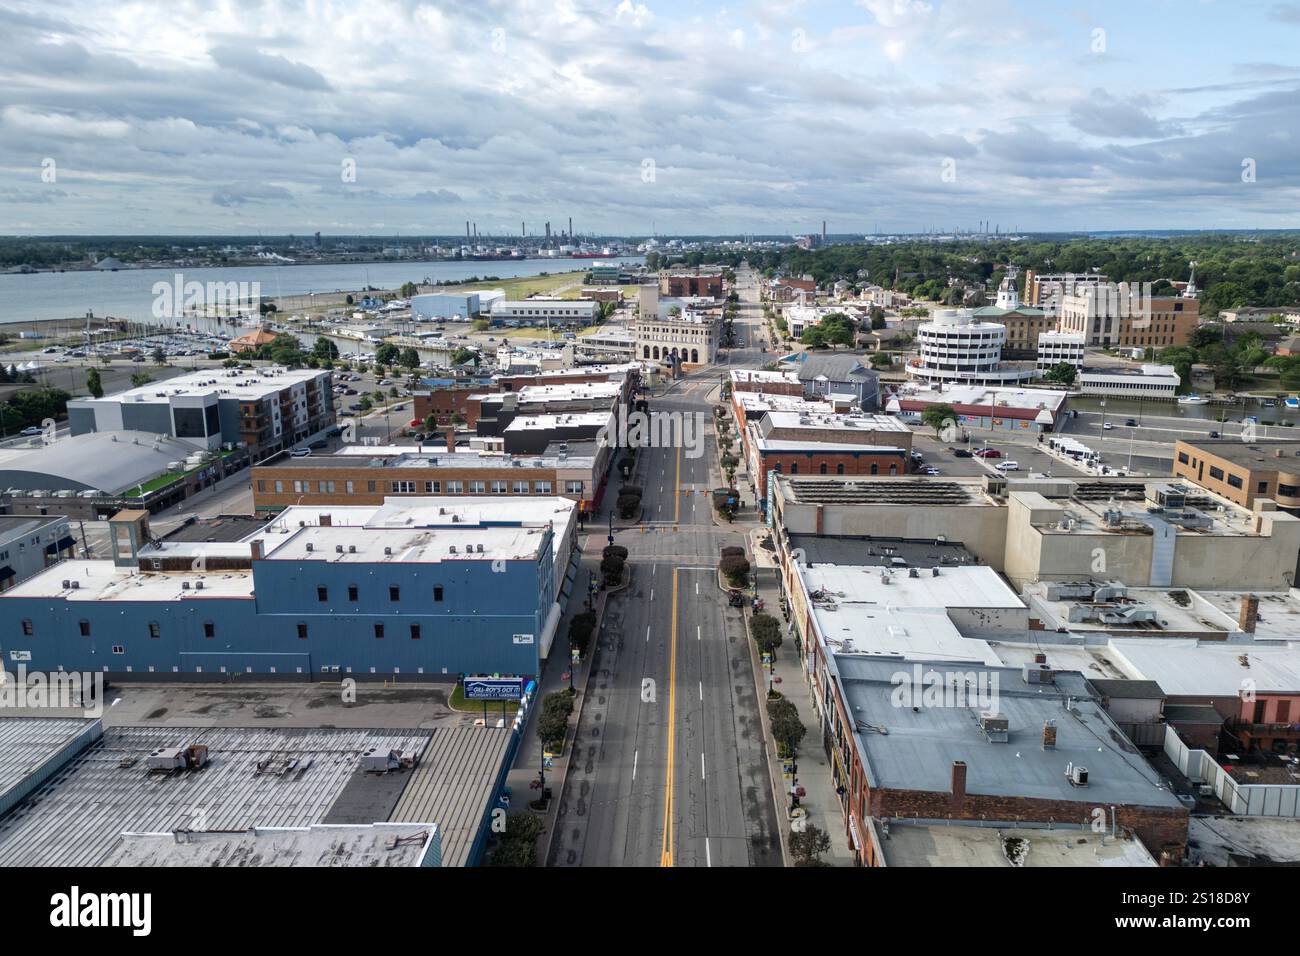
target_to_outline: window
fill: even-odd
[[[152,620],[148,625],[148,630],[150,639],[160,639],[160,623]]]
[[[457,495],[463,493],[463,483],[459,480],[451,480],[447,482],[448,487],[447,490],[448,494]]]
[[[354,603],[358,601],[358,587],[355,585],[348,585],[348,600]]]
[[[317,594],[318,602],[325,603],[328,601],[328,589],[323,586],[318,586],[316,590]]]
[[[1289,485],[1279,483],[1277,490],[1277,495],[1285,497],[1295,497],[1300,496],[1300,486]]]
[[[433,587],[433,598],[435,602],[442,602],[444,599],[444,591],[443,586],[438,585]]]
[[[204,638],[215,638],[215,626],[213,622],[209,621],[203,623]]]
[[[519,495],[526,495],[528,492],[528,482],[524,480],[516,480],[513,484],[513,493]]]
[[[296,626],[297,637],[304,640],[308,638],[308,624],[299,622]]]
[[[124,645],[112,645],[111,650],[113,654],[118,655],[124,654]]]
[[[1267,493],[1268,487],[1268,481],[1259,481],[1257,488],[1257,493]]]
[[[1291,701],[1285,699],[1277,701],[1277,705],[1274,722],[1281,724],[1290,722]]]
[[[580,479],[575,481],[566,481],[565,486],[565,490],[566,494],[582,495],[583,491],[583,483]]]
[[[819,467],[819,473],[824,475],[828,473],[828,466],[826,462],[822,462]]]
[[[798,462],[791,462],[790,474],[794,475],[798,474]]]
[[[469,489],[471,494],[482,494],[485,490],[485,482],[481,480],[471,480]]]
[[[844,475],[844,463],[838,463],[836,467],[836,475]]]
[[[396,602],[400,601],[400,586],[390,585],[389,588],[389,594],[390,602]]]
[[[1178,459],[1179,463],[1184,464],[1189,464],[1189,455],[1185,452],[1180,452],[1178,455]]]
[[[441,481],[426,481],[424,484],[426,494],[441,494]]]
[[[410,624],[410,636],[412,640],[421,640],[421,628],[419,624]]]
[[[23,636],[32,636],[34,632],[33,622],[29,619],[24,619],[21,624],[22,632]]]
[[[260,493],[266,491],[265,484],[266,484],[264,480],[257,480],[257,491]]]
[[[276,493],[283,493],[283,481],[277,479],[274,483]]]
[[[552,485],[550,481],[534,481],[534,490],[536,494],[543,494],[547,495],[551,494]]]
[[[372,480],[367,482],[367,490],[370,494],[376,492],[376,482]]]
[[[1222,481],[1224,478],[1224,471],[1218,467],[1210,466],[1209,471],[1210,477],[1215,480]]]
[[[1241,489],[1243,486],[1243,479],[1236,475],[1229,474],[1227,478],[1227,482],[1230,487]]]
[[[508,482],[503,480],[493,480],[491,483],[491,492],[494,494],[507,494]]]
[[[80,635],[84,637],[89,637],[91,634],[91,626],[88,620],[83,619],[79,621],[79,627]]]
[[[415,491],[415,481],[395,481],[391,483],[392,491],[395,494],[413,494]]]
[[[380,623],[376,623],[373,625],[374,629],[374,634],[376,639],[384,639],[384,624]]]

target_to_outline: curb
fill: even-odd
[[[744,637],[751,663],[751,673],[754,681],[764,745],[767,755],[767,763],[777,819],[783,866],[789,867],[791,856],[789,846],[789,818],[786,806],[786,797],[781,778],[777,771],[779,756],[777,755],[767,708],[767,694],[760,661],[757,656],[757,647],[749,630],[750,614],[742,610],[742,626],[744,630]]]

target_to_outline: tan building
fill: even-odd
[[[1260,440],[1247,443],[1233,439],[1181,441],[1176,442],[1173,474],[1247,508],[1253,508],[1258,499],[1271,499],[1283,510],[1300,515],[1300,440]]]
[[[1188,344],[1199,323],[1199,301],[1193,298],[1179,297],[1139,297],[1136,288],[1121,282],[1117,287],[1102,286],[1062,297],[1058,331],[1084,336],[1087,347],[1149,347],[1158,349]]]
[[[772,495],[775,522],[792,534],[849,534],[956,542],[1006,576],[1017,589],[1035,581],[1118,580],[1130,586],[1279,590],[1292,586],[1300,559],[1300,518],[1280,510],[1272,499],[1259,497],[1249,511],[1173,478],[950,478],[778,476]]]

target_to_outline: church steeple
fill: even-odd
[[[1198,298],[1198,290],[1195,281],[1195,262],[1190,262],[1191,270],[1189,281],[1182,294],[1182,298],[1194,299]]]
[[[1014,271],[1008,273],[1000,283],[996,299],[996,307],[1010,311],[1018,310],[1020,306]]]

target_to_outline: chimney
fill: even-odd
[[[328,513],[323,514],[319,514],[318,523],[320,527],[332,527],[332,515]]]
[[[1254,594],[1248,594],[1243,598],[1239,618],[1239,628],[1243,633],[1255,633],[1258,614],[1258,597]]]
[[[1042,652],[1039,652],[1034,654],[1034,664],[1046,664],[1047,660],[1046,654]]]
[[[450,426],[446,430],[446,435],[447,451],[450,453],[455,453],[456,447],[455,428]]]
[[[1057,732],[1055,721],[1048,719],[1043,722],[1042,743],[1043,749],[1055,749],[1056,744]]]
[[[250,542],[251,560],[255,561],[263,558],[263,543],[259,538]]]
[[[951,798],[950,804],[953,815],[958,815],[962,812],[966,791],[966,780],[967,766],[965,762],[960,760],[954,760],[952,767]]]

